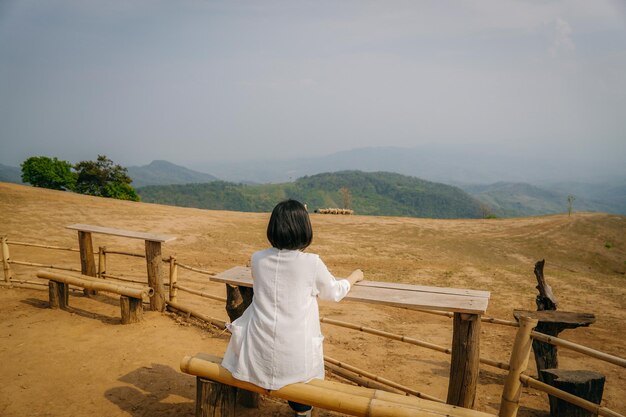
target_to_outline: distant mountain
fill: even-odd
[[[564,186],[558,191],[550,190],[524,183],[509,183],[501,182],[488,185],[462,186],[464,190],[490,208],[497,217],[511,217],[537,215],[561,213],[566,213],[568,209],[567,195],[574,195],[573,211],[592,211],[607,212],[619,214],[626,214],[626,204],[621,205],[592,199],[575,192],[573,187]],[[626,197],[626,192],[621,194]]]
[[[602,181],[620,176],[626,176],[626,167],[621,161],[614,162],[615,157],[604,162],[601,170],[590,160],[584,161],[580,158],[552,157],[540,152],[527,155],[502,148],[474,145],[442,145],[432,144],[408,148],[392,147],[381,147],[361,148],[320,156],[286,159],[266,159],[230,161],[216,161],[195,166],[197,170],[209,165],[213,174],[225,180],[236,182],[277,183],[292,181],[298,178],[323,172],[333,172],[345,170],[357,170],[369,172],[393,172],[437,182],[449,184],[488,184],[500,181],[507,182],[523,182],[535,184],[563,181]]]
[[[136,166],[128,167],[128,174],[133,180],[132,184],[135,188],[150,185],[190,184],[193,183],[204,183],[218,180],[218,178],[212,175],[196,171],[162,160],[156,160],[145,166]]]
[[[477,218],[482,216],[480,204],[466,193],[457,187],[430,182],[398,174],[383,172],[368,173],[357,171],[343,171],[306,176],[291,183],[255,185],[237,184],[220,181],[204,184],[196,184],[142,187],[137,190],[144,202],[148,202],[198,208],[264,212],[270,211],[278,201],[288,198],[294,198],[307,203],[310,211],[318,208],[335,207],[343,207],[346,196],[339,190],[343,188],[349,190],[349,203],[357,214],[438,218]]]
[[[6,165],[0,164],[0,182],[6,182],[22,184],[21,175],[21,169],[17,167],[8,166]]]

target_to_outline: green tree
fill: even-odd
[[[33,186],[58,190],[73,190],[76,183],[76,175],[72,170],[72,165],[70,162],[44,156],[29,157],[21,164],[22,174],[22,182],[29,183]]]
[[[116,164],[104,155],[98,155],[97,161],[81,161],[74,166],[77,174],[76,191],[83,194],[135,201],[139,201],[139,197],[131,185],[132,179],[128,176],[126,168]]]

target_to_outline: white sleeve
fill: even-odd
[[[322,260],[318,257],[316,261],[315,288],[315,295],[318,295],[320,299],[337,302],[344,298],[350,289],[350,282],[346,279],[341,279],[337,280],[330,272]]]

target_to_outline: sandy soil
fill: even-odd
[[[488,290],[492,293],[487,316],[511,320],[513,308],[535,309],[536,282],[532,270],[535,261],[546,258],[546,276],[559,301],[559,310],[595,313],[597,320],[591,327],[565,331],[564,338],[626,358],[623,336],[626,332],[626,217],[605,214],[577,213],[570,217],[563,215],[500,220],[440,220],[385,217],[312,215],[315,237],[310,252],[319,253],[335,274],[342,277],[356,267],[364,269],[367,279]],[[119,323],[119,306],[116,297],[101,294],[92,299],[72,292],[69,312],[48,309],[46,290],[0,287],[0,416],[192,416],[194,411],[195,380],[177,371],[181,357],[198,352],[222,355],[229,335],[181,316],[146,312],[143,323],[124,326]],[[110,200],[0,183],[0,233],[13,241],[77,247],[76,233],[64,227],[75,222],[176,235],[178,240],[164,245],[164,256],[175,255],[180,262],[216,272],[247,263],[251,253],[266,246],[264,233],[269,214],[198,210]],[[449,356],[441,353],[323,324],[326,354],[445,400],[449,370]],[[451,342],[451,322],[448,318],[418,312],[352,302],[321,305],[321,316],[343,320],[449,346]],[[560,350],[561,368],[595,370],[607,376],[603,405],[626,414],[626,370],[567,350]],[[514,336],[513,328],[483,323],[481,333],[481,357],[507,362]],[[476,405],[482,411],[497,413],[505,373],[497,368],[482,367]],[[12,260],[79,267],[78,253],[10,245]],[[136,279],[146,279],[143,259],[109,255],[107,272]],[[547,416],[547,396],[524,388],[519,416]],[[180,293],[179,301],[216,318],[227,319],[222,303]],[[180,270],[179,282],[196,289],[224,296],[223,285],[209,282],[206,276]],[[142,253],[144,242],[94,234],[94,246]],[[240,415],[289,416],[289,408],[281,401],[264,398],[260,411],[240,409]],[[36,268],[12,265],[15,279],[35,281]],[[338,415],[320,410],[318,416]]]

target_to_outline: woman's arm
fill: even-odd
[[[363,280],[363,274],[362,270],[358,269],[356,269],[346,278],[350,283],[350,288],[352,288],[356,282]]]

